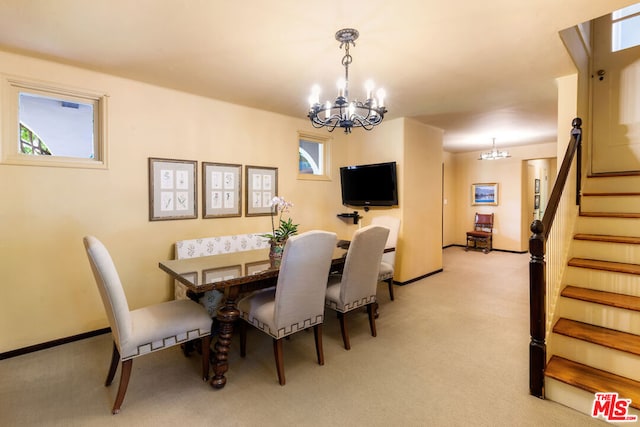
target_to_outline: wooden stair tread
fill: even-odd
[[[615,177],[632,176],[636,176],[640,175],[640,171],[622,171],[620,172],[610,172],[592,173],[588,175],[588,178],[602,178]]]
[[[553,332],[566,336],[621,351],[636,355],[640,355],[640,336],[616,330],[589,324],[564,318],[560,318],[553,327]]]
[[[631,399],[631,406],[640,410],[640,382],[605,371],[601,370],[554,355],[551,358],[545,369],[545,376],[549,377],[592,393],[601,392],[617,392],[620,398]]]
[[[640,297],[632,296],[585,288],[568,285],[561,291],[561,296],[610,306],[620,308],[636,311],[640,311]]]
[[[640,218],[640,213],[610,212],[585,212],[581,211],[579,215],[583,217],[598,217],[619,218]]]
[[[574,235],[574,240],[585,240],[603,242],[617,243],[634,244],[640,244],[640,237],[624,236],[603,235],[579,233]]]
[[[640,196],[640,192],[587,192],[580,194],[583,196],[603,197],[614,196]]]
[[[615,272],[638,275],[640,275],[640,265],[634,264],[614,262],[579,258],[572,258],[568,263],[569,266],[585,268]]]

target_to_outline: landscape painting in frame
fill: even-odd
[[[472,185],[472,205],[498,205],[498,183],[477,183]]]

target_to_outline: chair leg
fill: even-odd
[[[341,330],[344,346],[346,350],[350,350],[350,342],[347,329],[345,317],[345,313],[337,312],[338,313],[338,317],[340,324]]]
[[[393,281],[393,278],[390,278],[386,280],[388,284],[388,286],[390,298],[391,301],[394,301]]]
[[[120,408],[125,396],[129,381],[132,368],[132,364],[133,360],[130,359],[122,362],[122,366],[120,382],[118,390],[112,411],[114,415],[120,412]]]
[[[208,381],[209,377],[210,363],[210,353],[211,335],[207,335],[201,339],[202,353],[202,366],[203,372],[202,377],[204,381]]]
[[[322,339],[322,324],[318,324],[313,326],[316,349],[318,364],[320,365],[324,365],[324,359]]]
[[[280,385],[285,385],[284,364],[283,358],[282,339],[273,339],[273,344],[277,373]]]
[[[246,322],[241,320],[238,329],[239,329],[240,343],[240,353],[241,357],[245,357],[246,355],[246,335],[247,333]]]
[[[376,338],[377,334],[375,322],[375,306],[378,305],[374,302],[367,305],[367,309],[369,320],[370,327],[372,336]]]
[[[105,382],[105,386],[110,386],[112,382],[116,372],[118,364],[120,360],[120,356],[115,341],[113,344],[113,349],[111,362],[107,377]]]

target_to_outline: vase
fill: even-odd
[[[270,246],[269,257],[270,263],[272,268],[279,268],[281,263],[285,242],[281,243],[272,242]]]

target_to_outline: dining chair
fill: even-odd
[[[85,236],[83,241],[108,319],[114,340],[112,358],[105,385],[110,387],[119,363],[122,361],[120,383],[112,410],[113,415],[118,413],[125,396],[132,368],[132,362],[134,358],[196,339],[202,339],[202,378],[206,381],[209,375],[209,359],[211,320],[205,308],[192,300],[174,300],[136,309],[130,310],[117,270],[107,249],[98,239],[92,236]]]
[[[324,319],[324,296],[333,253],[337,240],[335,233],[316,230],[290,237],[285,245],[276,286],[257,291],[241,299],[238,303],[240,317],[244,320],[240,325],[240,353],[243,358],[246,354],[246,327],[247,323],[272,337],[276,368],[280,385],[285,385],[283,353],[283,339],[297,332],[313,327],[318,365],[324,365],[324,357],[322,343],[322,326]]]
[[[390,299],[394,301],[393,281],[395,265],[395,259],[397,251],[397,244],[401,220],[400,219],[392,216],[379,216],[372,219],[371,224],[383,226],[389,228],[389,234],[386,243],[385,248],[394,248],[393,251],[383,253],[378,277],[378,281],[387,281]]]
[[[489,253],[492,249],[492,233],[494,222],[494,214],[484,214],[476,213],[474,219],[474,229],[466,233],[467,237],[467,241],[465,251],[467,251],[471,248],[475,249],[480,247],[485,254]]]
[[[354,234],[347,253],[342,274],[330,277],[326,291],[325,306],[337,312],[340,324],[344,346],[348,351],[351,347],[346,324],[345,314],[360,307],[366,306],[372,337],[377,335],[375,323],[376,291],[378,280],[379,268],[389,232],[387,227],[375,225],[370,225],[357,230]]]

